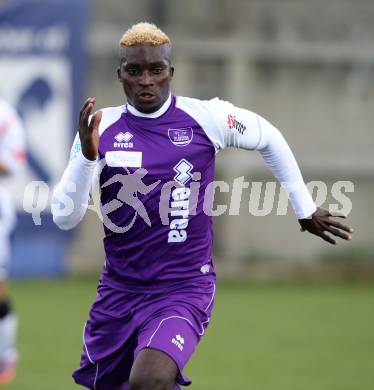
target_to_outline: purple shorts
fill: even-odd
[[[145,348],[151,348],[159,350],[167,354],[178,366],[179,372],[174,389],[179,389],[179,385],[188,385],[192,382],[182,374],[182,370],[191,356],[205,331],[208,325],[214,303],[215,283],[209,279],[184,285],[175,286],[163,292],[151,293],[141,293],[119,291],[107,286],[99,286],[98,294],[91,308],[89,319],[84,328],[83,335],[83,348],[80,367],[72,374],[75,382],[90,389],[101,390],[123,390],[128,389],[128,381],[132,365],[138,353]]]

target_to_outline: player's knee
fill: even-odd
[[[172,390],[175,380],[175,378],[172,378],[164,373],[160,372],[147,371],[139,372],[140,371],[130,374],[129,382],[129,386],[130,390]]]

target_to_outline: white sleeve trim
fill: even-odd
[[[287,193],[291,204],[298,219],[302,219],[310,217],[316,210],[316,206],[306,186],[295,158],[292,152],[284,138],[278,129],[261,117],[259,122],[261,129],[261,140],[257,148],[268,167],[281,184]]]
[[[83,218],[87,210],[93,174],[97,162],[86,159],[82,153],[78,153],[69,163],[63,175],[61,180],[56,186],[53,193],[51,204],[51,208],[53,219],[57,226],[63,230],[69,230],[75,227]]]
[[[100,110],[98,111],[102,111],[102,117],[99,126],[99,135],[101,136],[105,131],[107,129],[114,123],[119,120],[121,116],[125,109],[124,105],[120,106],[114,107],[108,107]],[[92,116],[91,114],[90,121]]]

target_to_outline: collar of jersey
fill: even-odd
[[[156,111],[152,113],[144,113],[139,111],[134,107],[128,103],[126,104],[128,112],[135,116],[147,118],[157,118],[161,116],[167,111],[171,104],[171,95],[170,93],[167,99],[163,105]]]

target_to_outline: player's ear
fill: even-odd
[[[173,78],[174,74],[174,70],[175,70],[173,66],[171,66],[170,69],[170,78]]]
[[[121,81],[121,71],[120,67],[117,67],[117,76],[119,81]]]

